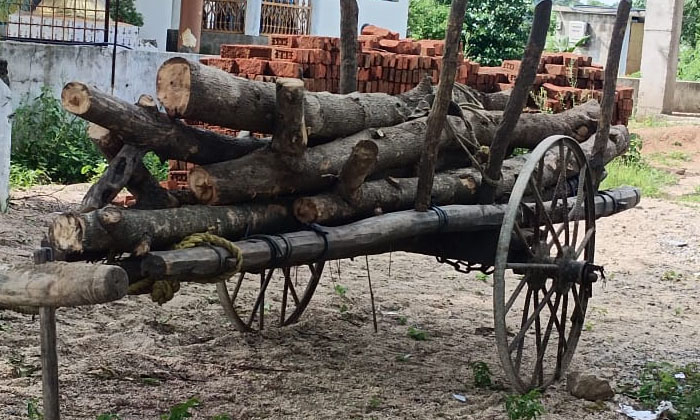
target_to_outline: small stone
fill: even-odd
[[[681,169],[676,170],[676,174],[681,176],[686,174],[686,170],[685,168],[681,168]]]
[[[590,401],[604,401],[612,399],[615,394],[608,381],[599,378],[594,375],[586,375],[579,372],[570,372],[567,378],[567,389],[573,396]]]
[[[677,240],[673,239],[675,240],[667,240],[667,244],[671,246],[678,247],[686,247],[688,246],[688,242],[683,240]]]

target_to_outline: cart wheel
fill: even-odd
[[[595,223],[594,190],[588,162],[578,143],[566,136],[552,136],[541,143],[534,151],[519,175],[509,201],[500,233],[495,263],[494,282],[494,320],[498,351],[506,376],[515,390],[524,393],[536,388],[544,389],[563,376],[574,354],[584,323],[588,300],[597,277],[594,272]],[[551,190],[542,190],[544,167],[568,168],[565,172],[560,170],[545,185],[557,185]],[[568,180],[566,171],[579,174]]]
[[[277,319],[279,326],[287,326],[296,323],[307,307],[321,278],[325,262],[305,266],[263,270],[258,276],[248,273],[241,273],[236,278],[236,283],[230,295],[226,281],[217,282],[217,292],[225,313],[235,329],[241,332],[252,332],[264,329],[266,318]],[[296,290],[303,290],[303,294],[299,295]]]

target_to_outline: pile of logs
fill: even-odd
[[[57,250],[80,259],[101,258],[112,253],[143,255],[153,250],[165,250],[192,233],[210,232],[234,241],[258,233],[280,233],[303,229],[308,224],[342,225],[378,214],[413,209],[418,181],[416,170],[426,137],[427,113],[435,92],[428,79],[409,92],[395,96],[379,93],[341,95],[306,92],[300,80],[282,78],[274,84],[243,79],[183,58],[173,58],[162,65],[157,76],[158,100],[166,112],[160,112],[154,99],[144,95],[135,106],[78,82],[66,84],[61,97],[65,109],[93,123],[92,137],[110,163],[107,173],[87,192],[81,212],[59,215],[50,227],[49,242]],[[487,94],[455,87],[446,126],[439,140],[439,156],[432,194],[433,205],[476,204],[483,177],[478,162],[484,163],[507,101],[507,92]],[[590,158],[601,108],[595,99],[558,115],[523,113],[511,135],[510,150],[532,149],[550,135],[567,135],[579,141]],[[198,165],[189,175],[190,192],[175,192],[162,189],[140,160],[146,151],[153,151],[161,158],[187,161]],[[506,158],[495,200],[503,203],[528,155]],[[630,138],[625,126],[613,126],[604,156],[606,162],[625,152]],[[194,120],[245,132],[268,133],[263,139],[247,135],[230,137],[186,125],[180,119]],[[110,203],[124,187],[137,199],[134,208],[110,207]]]

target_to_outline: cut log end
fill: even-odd
[[[58,216],[49,227],[49,242],[60,251],[70,253],[81,253],[83,249],[82,239],[83,241],[84,223],[82,217],[74,213],[66,213]]]
[[[192,68],[186,59],[177,57],[169,60],[164,63],[159,70],[157,76],[157,87],[158,99],[171,117],[179,117],[185,114],[190,101],[192,74]]]
[[[90,109],[91,103],[91,98],[89,92],[89,90],[85,84],[77,82],[71,82],[64,86],[61,96],[62,104],[64,108],[69,112],[76,115],[83,115]]]
[[[210,178],[209,173],[200,167],[197,167],[190,172],[188,177],[190,190],[192,191],[199,202],[205,204],[215,203],[218,199],[216,185]]]

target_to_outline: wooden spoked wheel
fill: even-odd
[[[264,270],[258,274],[242,273],[236,276],[230,291],[226,281],[217,282],[217,290],[219,298],[227,317],[237,331],[244,332],[253,332],[263,330],[268,319],[275,320],[278,326],[287,326],[297,322],[307,307],[317,287],[323,272],[325,261],[307,266],[291,267]]]
[[[595,243],[595,193],[587,160],[579,145],[571,137],[551,136],[537,147],[519,175],[510,198],[500,233],[496,257],[494,277],[494,320],[498,351],[505,374],[514,389],[523,393],[536,388],[544,389],[563,376],[573,357],[584,323],[588,300],[597,277],[593,263]],[[544,167],[558,167],[553,179],[543,180]],[[552,189],[543,189],[542,185],[557,185]],[[567,174],[577,174],[567,179]]]

